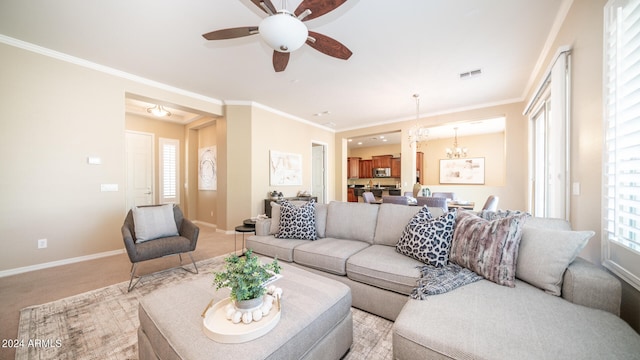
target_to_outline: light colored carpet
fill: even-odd
[[[211,273],[222,266],[224,256],[198,261],[199,274],[195,275],[180,269],[174,269],[144,277],[132,292],[127,293],[128,282],[124,282],[44,304],[21,309],[17,339],[22,342],[16,349],[16,359],[137,359],[138,302],[140,298],[156,289],[169,286],[181,281],[189,281],[202,276],[212,276]],[[354,341],[350,351],[345,358],[350,360],[373,359],[392,359],[391,330],[392,322],[368,313],[352,308],[354,328]]]

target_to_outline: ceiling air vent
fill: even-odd
[[[481,69],[477,69],[475,70],[464,72],[459,74],[461,80],[462,79],[467,79],[479,76],[482,74],[482,70]]]

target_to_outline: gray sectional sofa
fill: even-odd
[[[274,207],[271,219],[261,220],[256,224],[256,235],[247,239],[247,247],[258,253],[284,261],[347,284],[352,290],[352,306],[394,321],[393,336],[394,359],[590,359],[638,359],[640,355],[640,336],[625,322],[619,318],[621,287],[619,281],[602,269],[568,253],[561,245],[579,233],[571,230],[567,221],[555,219],[529,218],[523,227],[515,287],[502,286],[484,279],[423,300],[416,300],[409,297],[419,278],[421,262],[397,252],[395,247],[405,227],[421,207],[390,204],[377,205],[361,203],[333,202],[315,205],[315,224],[318,240],[282,239],[274,237],[279,228],[279,208]],[[429,208],[434,217],[443,214],[440,208]],[[547,284],[560,290],[560,296],[553,295]],[[559,274],[558,279],[548,278],[553,271]],[[550,247],[548,251],[539,244]]]

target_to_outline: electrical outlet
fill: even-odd
[[[46,238],[44,239],[39,239],[38,242],[38,249],[48,248],[47,247],[47,240]]]

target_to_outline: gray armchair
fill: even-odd
[[[135,274],[138,263],[144,261],[158,258],[170,255],[178,255],[180,260],[180,267],[185,270],[192,273],[197,274],[198,270],[192,254],[196,247],[199,232],[199,228],[189,220],[185,218],[179,206],[173,205],[173,212],[174,218],[178,232],[178,236],[172,236],[141,242],[136,242],[135,228],[133,212],[130,210],[125,219],[121,230],[127,254],[132,264],[131,271],[131,276],[128,291],[131,291],[137,284],[142,279]],[[184,267],[182,263],[182,253],[188,253],[194,268],[194,271]],[[134,282],[134,278],[138,279]]]

